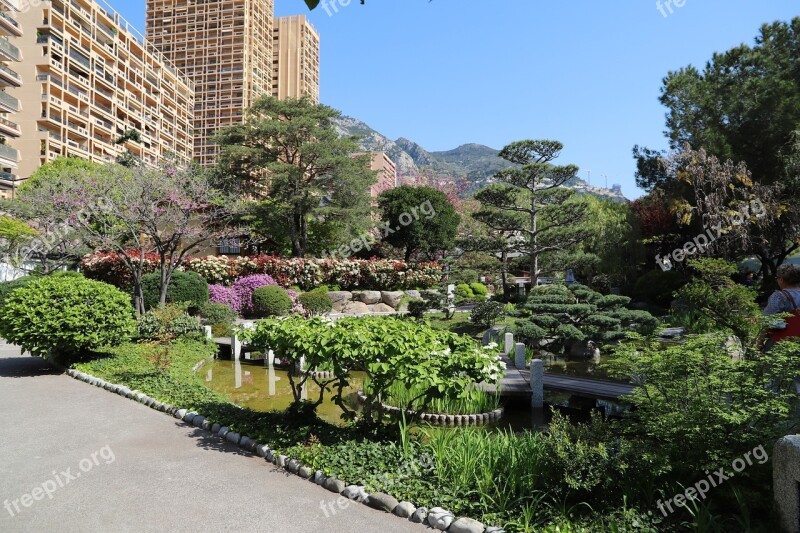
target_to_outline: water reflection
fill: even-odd
[[[266,367],[262,373],[256,365],[262,365],[261,361],[230,361],[218,360],[212,363],[206,374],[206,384],[210,389],[225,395],[235,404],[258,411],[284,411],[291,405],[293,398],[287,370],[269,363],[268,359],[264,361]],[[332,400],[335,389],[325,393],[325,402],[317,408],[317,413],[322,419],[335,424],[343,424],[341,417],[342,411]],[[364,373],[353,373],[350,380],[350,386],[344,392],[355,400],[356,391],[363,386]],[[309,379],[302,388],[301,399],[318,398],[320,390],[316,384]]]

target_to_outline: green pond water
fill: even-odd
[[[287,371],[273,366],[265,367],[262,362],[248,362],[219,360],[203,367],[198,373],[201,379],[205,381],[207,387],[228,397],[234,404],[257,411],[285,411],[293,401],[293,397]],[[331,399],[333,395],[326,392],[324,403],[317,408],[318,416],[328,422],[340,425],[345,424],[341,419],[342,411]],[[363,385],[364,373],[354,373],[351,377],[351,387],[345,390],[350,396],[351,404],[355,407],[356,393]],[[320,388],[310,380],[305,385],[305,397],[313,401],[319,396]]]

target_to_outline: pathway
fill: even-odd
[[[254,531],[271,533],[304,532],[362,532],[409,533],[425,531],[424,527],[353,502],[341,511],[336,505],[336,495],[298,477],[284,474],[272,465],[198,429],[135,402],[60,374],[39,359],[20,355],[17,347],[0,344],[0,404],[3,415],[0,437],[0,532],[42,531],[77,532]]]

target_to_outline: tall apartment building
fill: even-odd
[[[273,65],[272,29],[273,25],[273,0],[229,0],[225,1],[199,0],[147,0],[147,36],[156,48],[176,64],[177,68],[193,81],[195,88],[195,159],[204,166],[215,163],[217,149],[212,138],[219,129],[242,122],[244,112],[260,96],[271,93]]]
[[[317,31],[304,15],[276,18],[273,33],[273,46],[274,54],[272,88],[272,95],[277,98],[282,99],[307,95],[315,102],[319,104],[320,38]]]
[[[385,152],[374,152],[369,154],[371,156],[370,167],[371,170],[377,172],[377,182],[371,186],[370,191],[371,198],[378,198],[383,191],[394,189],[397,185],[397,166]]]
[[[181,162],[191,161],[193,140],[192,122],[194,103],[193,88],[165,58],[149,47],[140,34],[104,2],[100,4],[91,0],[43,0],[33,4],[17,17],[25,36],[16,40],[26,60],[17,66],[26,85],[15,93],[21,104],[17,117],[22,133],[16,145],[21,153],[18,169],[19,176],[27,179],[41,164],[61,156],[76,156],[96,162],[111,162],[129,150],[150,165],[168,158]],[[130,141],[118,145],[120,137],[132,129],[140,134],[141,142]]]
[[[21,131],[16,114],[20,109],[20,101],[13,95],[14,89],[22,87],[22,78],[19,73],[17,64],[22,60],[22,54],[20,50],[15,44],[18,38],[24,35],[22,28],[16,20],[16,14],[20,9],[19,0],[0,0],[0,196],[6,197],[12,196],[17,180],[17,168],[19,161],[19,153],[16,147],[16,139],[20,137]]]

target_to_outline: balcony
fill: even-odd
[[[19,62],[22,61],[22,55],[20,49],[10,43],[7,38],[2,37],[4,38],[0,38],[0,56],[6,57],[7,59]]]
[[[19,160],[19,154],[18,150],[6,144],[0,144],[0,163],[4,163],[8,166],[16,167]]]
[[[21,109],[21,107],[18,99],[5,92],[0,91],[0,111],[4,110],[7,112],[19,112]]]
[[[16,187],[17,182],[21,181],[22,178],[16,175],[9,172],[0,171],[0,181],[12,183],[11,184],[12,187]]]
[[[23,35],[22,29],[18,22],[8,13],[0,10],[0,26],[12,35],[18,36],[18,37]]]
[[[11,86],[18,87],[22,86],[22,82],[21,78],[17,72],[13,70],[2,64],[0,64],[0,83],[4,83]]]
[[[14,137],[17,137],[21,136],[21,131],[19,125],[4,118],[0,117],[0,132],[1,132]]]

